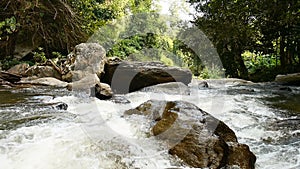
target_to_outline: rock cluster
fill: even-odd
[[[192,78],[192,74],[189,70],[176,67],[169,67],[159,62],[129,62],[114,58],[106,58],[106,53],[103,47],[96,43],[83,43],[76,46],[73,52],[68,55],[68,57],[60,67],[58,66],[49,59],[44,65],[36,65],[31,67],[27,64],[23,64],[17,65],[9,70],[8,70],[12,75],[16,74],[16,75],[29,78],[20,80],[20,83],[23,83],[35,85],[47,85],[48,81],[50,86],[62,87],[66,87],[71,90],[78,92],[83,90],[91,95],[101,99],[108,99],[112,97],[113,93],[119,94],[127,93],[139,90],[145,87],[168,82],[181,82],[186,85],[190,83]],[[65,82],[69,82],[66,86]],[[54,78],[58,80],[50,79]],[[57,80],[65,81],[61,82]]]

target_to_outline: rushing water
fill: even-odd
[[[144,131],[148,121],[141,116],[124,117],[123,112],[140,104],[150,99],[167,100],[183,100],[191,102],[223,121],[235,131],[240,143],[248,144],[257,157],[256,168],[275,169],[279,168],[292,169],[300,168],[300,107],[299,103],[300,97],[300,87],[287,87],[270,84],[264,84],[238,85],[234,83],[223,83],[219,81],[211,81],[209,89],[200,87],[196,81],[189,86],[190,93],[183,87],[175,90],[157,88],[121,95],[119,100],[127,100],[131,103],[120,103],[109,101],[103,101],[78,94],[74,95],[63,89],[46,88],[10,89],[0,88],[0,169],[7,169],[76,169],[125,168],[189,168],[182,164],[180,160],[168,155],[167,150],[155,139],[147,136]],[[68,104],[68,110],[59,110],[53,104],[63,102]]]

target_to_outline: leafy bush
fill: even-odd
[[[44,53],[43,48],[39,47],[38,50],[39,51],[33,52],[33,58],[36,63],[43,63],[47,61],[47,59],[45,55],[45,51]]]
[[[20,25],[20,24],[16,22],[16,18],[13,16],[9,18],[7,18],[3,21],[0,22],[0,40],[4,40],[8,37],[7,36],[15,32]]]
[[[245,66],[247,67],[249,74],[253,74],[259,71],[266,69],[273,69],[277,67],[280,63],[279,58],[273,55],[265,55],[261,53],[252,53],[248,51],[246,51],[242,56],[244,60]]]
[[[222,78],[224,74],[221,70],[217,69],[209,69],[205,67],[200,73],[199,78],[204,79],[217,79]]]
[[[28,63],[31,67],[32,65],[33,67],[34,63],[30,61],[20,61],[15,58],[14,58],[11,56],[10,56],[5,59],[0,61],[0,70],[3,69],[3,70],[7,70],[14,66],[18,64],[24,63]]]

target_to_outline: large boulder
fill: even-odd
[[[286,85],[298,85],[299,87],[300,83],[300,73],[295,73],[293,74],[281,75],[277,75],[275,79],[275,83],[276,82]]]
[[[116,58],[110,58],[107,62],[104,69],[105,73],[102,77],[100,81],[105,83],[110,84],[115,94],[116,93],[120,93],[120,94],[132,92],[148,86],[154,85],[162,83],[173,82],[181,82],[185,84],[189,84],[192,78],[192,74],[189,70],[176,67],[169,67],[159,62],[132,62],[122,61]]]
[[[127,110],[124,114],[125,116],[138,115],[146,116],[149,121],[148,126],[142,128],[149,128],[150,135],[163,142],[168,150],[169,154],[179,157],[186,164],[192,167],[217,169],[217,168],[238,166],[242,169],[254,169],[256,158],[247,145],[238,143],[235,133],[224,123],[220,121],[191,103],[180,101],[176,101],[172,102],[168,101],[157,101],[151,100],[146,102],[134,109]]]
[[[97,74],[98,78],[104,74],[104,67],[106,60],[106,54],[105,50],[102,46],[97,43],[82,43],[78,45],[77,45],[72,53],[68,56],[68,60],[64,63],[63,73],[62,77],[64,81],[68,81],[68,82],[81,80],[83,78],[87,75],[90,74]]]

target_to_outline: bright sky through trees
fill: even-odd
[[[159,9],[161,14],[165,14],[170,15],[175,12],[175,15],[178,15],[179,18],[183,20],[187,20],[188,21],[193,19],[193,16],[191,16],[195,13],[195,9],[188,3],[184,0],[158,0],[154,2],[154,5]]]

